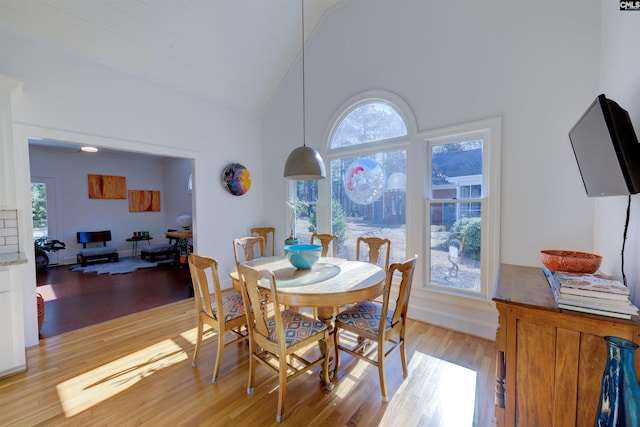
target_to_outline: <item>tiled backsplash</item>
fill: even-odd
[[[0,254],[13,253],[19,252],[18,229],[17,219],[18,220],[17,210],[0,210]]]

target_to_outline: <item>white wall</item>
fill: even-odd
[[[191,213],[191,198],[187,191],[186,183],[190,172],[191,161],[183,159],[164,159],[160,157],[145,157],[123,153],[87,153],[30,145],[29,150],[31,176],[54,178],[56,182],[57,204],[57,236],[48,236],[65,242],[66,250],[58,251],[59,264],[72,264],[76,262],[76,251],[82,246],[77,243],[76,232],[85,231],[111,230],[112,238],[111,245],[117,248],[121,256],[130,256],[133,245],[125,240],[135,231],[148,231],[154,239],[153,243],[166,243],[164,232],[169,228],[176,228],[176,218],[179,213]],[[157,212],[129,212],[128,199],[90,199],[88,195],[87,174],[117,175],[125,177],[127,190],[160,190],[161,211]]]
[[[593,202],[586,199],[567,133],[598,88],[600,49],[599,1],[547,1],[525,2],[499,1],[416,1],[352,0],[335,9],[324,18],[308,45],[306,53],[307,144],[324,151],[331,118],[339,106],[355,94],[372,89],[388,90],[401,96],[413,109],[420,131],[501,115],[503,119],[502,188],[502,262],[540,266],[539,250],[547,248],[592,249]],[[275,181],[288,152],[300,143],[300,72],[297,68],[279,91],[264,115],[264,145],[273,148],[264,152],[267,162],[278,166],[265,171],[265,180]],[[286,191],[278,185],[269,197],[276,206],[284,206]],[[282,211],[267,211],[267,219],[276,222]]]
[[[640,58],[637,54],[636,40],[640,40],[640,11],[620,11],[617,2],[602,1],[602,54],[600,92],[612,99],[629,112],[636,133],[640,138],[640,74]],[[621,261],[621,252],[623,241],[623,234],[628,197],[608,197],[595,199],[596,211],[594,228],[595,238],[594,251],[603,256],[602,271],[622,278]],[[634,295],[633,302],[640,305],[640,262],[640,201],[638,194],[631,197],[631,205],[629,229],[625,249],[625,272],[629,286]],[[585,110],[589,104],[589,98],[583,102]],[[594,92],[593,99],[598,94]]]
[[[221,274],[224,278],[233,265],[232,238],[245,234],[261,214],[263,204],[262,187],[262,149],[259,117],[250,113],[226,107],[131,76],[9,32],[0,25],[0,75],[9,75],[23,82],[23,91],[13,98],[12,110],[13,130],[13,148],[6,151],[12,154],[17,173],[9,178],[7,193],[8,204],[19,208],[21,224],[30,223],[29,159],[27,141],[30,136],[103,146],[127,151],[144,152],[194,160],[195,181],[194,204],[195,234],[194,245],[199,252],[219,258],[222,266]],[[27,346],[37,343],[34,255],[28,254],[29,264],[20,269],[17,280],[22,285]],[[233,197],[220,186],[220,174],[228,162],[240,162],[249,168],[253,177],[252,188],[244,197]],[[22,241],[32,241],[28,229],[22,228],[21,236]]]
[[[567,133],[598,89],[600,50],[600,1],[496,1],[350,0],[327,14],[309,41],[305,52],[307,116],[307,143],[324,153],[333,115],[344,102],[357,94],[374,89],[388,90],[402,97],[413,110],[419,132],[502,115],[501,262],[540,266],[540,249],[554,248],[592,250],[594,203],[586,199]],[[275,181],[288,152],[301,143],[300,86],[300,68],[296,68],[279,90],[264,115],[265,160],[276,167],[265,170],[265,181]],[[284,206],[286,192],[283,186],[275,186],[268,196],[275,206]],[[468,303],[450,307],[451,315],[468,316]],[[283,210],[265,212],[267,220],[276,223]],[[495,311],[487,306],[485,313],[493,312],[486,323],[495,322]],[[421,251],[420,247],[408,247],[409,254]],[[467,319],[460,328],[474,327]],[[328,189],[326,180],[320,184]]]

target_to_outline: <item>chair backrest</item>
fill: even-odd
[[[315,240],[319,240],[322,247],[321,257],[328,256],[329,247],[333,241],[333,257],[336,257],[337,255],[338,238],[336,235],[326,234],[319,234],[313,233],[311,237],[311,244],[314,244]]]
[[[271,251],[270,255],[273,256],[275,255],[275,227],[255,227],[250,229],[251,236],[262,236],[265,240],[265,245],[269,246],[269,241],[271,244]]]
[[[106,246],[106,242],[112,240],[111,233],[110,229],[105,231],[87,232],[77,232],[77,242],[83,244],[83,248],[87,248],[86,243],[92,243],[99,242]]]
[[[258,257],[262,257],[266,256],[266,250],[265,239],[261,236],[247,236],[249,237],[238,238],[233,240],[234,255],[236,264],[246,261],[252,260]],[[257,246],[258,251],[255,250]]]
[[[361,261],[367,261],[372,264],[380,265],[380,258],[384,257],[381,267],[387,272],[389,267],[390,249],[391,242],[389,239],[385,239],[374,237],[360,237],[357,239],[356,254],[356,260]],[[364,251],[365,249],[365,244],[368,249],[368,256],[365,257]],[[385,247],[381,253],[381,248]]]
[[[391,286],[395,272],[401,273],[401,279],[397,298],[391,322],[391,326],[395,325],[400,320],[405,323],[409,299],[412,286],[412,282],[418,255],[414,255],[413,257],[401,263],[392,263],[388,271],[385,285],[382,313],[386,313],[389,307]],[[384,328],[380,328],[381,332]]]
[[[273,333],[269,331],[267,324],[270,314],[273,315],[276,321],[276,329],[275,334],[278,338],[278,342],[284,351],[285,344],[284,327],[281,315],[280,306],[277,302],[278,298],[276,280],[274,275],[271,271],[265,270],[258,270],[242,264],[238,264],[238,272],[240,279],[245,307],[248,319],[248,326],[250,335],[259,345],[266,342]],[[263,289],[258,283],[265,280],[269,283],[271,291],[271,299],[274,303],[272,312],[264,305],[260,290]]]
[[[210,317],[219,320],[216,313],[223,313],[222,320],[224,320],[224,313],[222,303],[221,289],[218,272],[218,261],[213,258],[201,256],[191,253],[188,258],[188,262],[193,285],[197,311],[199,313],[203,312]],[[215,312],[213,308],[208,280],[207,273],[208,269],[213,280]]]

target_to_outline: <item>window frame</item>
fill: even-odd
[[[403,99],[388,91],[373,90],[356,95],[344,103],[329,120],[323,137],[324,147],[321,154],[327,167],[327,175],[331,176],[331,162],[336,159],[351,156],[365,156],[383,151],[407,150],[406,229],[406,257],[418,253],[419,259],[413,284],[417,292],[416,301],[433,292],[442,296],[435,299],[447,304],[461,297],[472,303],[490,301],[500,260],[500,216],[501,136],[502,120],[501,116],[421,132],[417,132],[417,124],[411,108]],[[479,293],[470,293],[448,288],[429,286],[430,246],[424,227],[428,220],[427,198],[431,183],[431,171],[429,143],[441,142],[447,139],[469,140],[481,132],[484,141],[482,166],[484,174],[482,183],[486,198],[482,213],[483,228],[482,232],[481,289]],[[343,147],[331,148],[332,138],[341,121],[356,108],[368,102],[382,102],[394,107],[404,120],[407,130],[407,136]],[[319,229],[331,229],[331,190],[330,179],[318,180],[318,199],[316,205],[316,222]],[[289,185],[289,196],[295,187],[292,181]],[[469,202],[478,202],[475,198]]]
[[[354,96],[340,107],[329,121],[329,127],[324,137],[324,150],[322,154],[327,170],[327,177],[332,176],[331,164],[333,160],[348,157],[365,157],[377,153],[404,150],[407,156],[406,176],[409,176],[412,137],[415,133],[415,121],[412,111],[403,99],[390,92],[379,90],[372,90]],[[368,103],[381,103],[386,104],[395,110],[403,120],[407,131],[407,135],[376,141],[371,141],[360,144],[331,148],[333,138],[337,129],[344,119],[355,110]],[[318,202],[316,206],[316,219],[318,229],[332,230],[331,217],[331,190],[330,179],[320,180],[318,187]],[[411,184],[407,178],[407,185],[405,203],[406,219],[408,223],[410,214],[410,206],[409,195],[411,191]],[[407,232],[405,254],[416,252],[410,250],[410,237]]]
[[[423,255],[422,288],[430,291],[486,300],[490,300],[500,259],[499,253],[500,241],[500,202],[501,116],[490,119],[462,124],[419,134],[418,137],[424,145],[423,154],[425,158],[424,180],[425,184],[423,202],[423,226],[430,226],[430,211],[432,203],[441,203],[449,201],[473,203],[481,202],[481,227],[480,289],[478,292],[454,288],[430,283],[430,245],[428,241],[426,231],[422,233],[423,239]],[[480,198],[462,199],[443,199],[433,198],[431,193],[432,177],[432,163],[431,150],[433,146],[466,141],[479,138],[483,139],[482,168],[482,193]]]

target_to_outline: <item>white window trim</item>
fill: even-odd
[[[411,164],[411,142],[416,134],[417,124],[412,109],[401,97],[390,91],[376,89],[362,92],[346,100],[336,111],[328,121],[329,125],[323,137],[324,143],[324,149],[321,154],[325,162],[328,176],[332,173],[330,169],[331,161],[339,158],[353,156],[364,156],[382,151],[407,150],[407,177],[409,177],[412,169]],[[360,106],[372,102],[378,102],[387,104],[395,108],[404,121],[407,131],[407,135],[381,141],[376,141],[345,147],[331,148],[331,142],[340,123],[354,110]],[[331,194],[329,178],[318,181],[318,202],[316,206],[316,221],[319,229],[331,229]],[[407,222],[409,222],[410,208],[411,204],[409,195],[413,187],[407,178],[407,205]],[[411,237],[407,235],[406,247],[407,253],[412,255],[416,253],[410,245]]]
[[[423,244],[424,262],[424,270],[422,274],[422,287],[430,291],[483,300],[490,300],[492,296],[500,258],[500,219],[501,133],[501,117],[478,121],[420,133],[416,137],[425,143],[424,151],[428,163],[425,172],[424,210],[423,217],[426,223],[429,217],[429,203],[431,183],[431,159],[428,153],[431,146],[468,139],[473,139],[480,135],[487,143],[483,144],[483,171],[488,172],[483,175],[482,213],[483,223],[482,235],[481,276],[481,288],[479,293],[471,293],[442,286],[430,285],[428,278],[428,267],[430,263],[430,256],[429,245],[426,239],[427,233],[422,233],[425,239]]]
[[[422,226],[426,221],[424,208],[430,176],[426,173],[427,155],[426,141],[481,129],[489,129],[492,143],[491,152],[487,157],[488,164],[483,164],[483,168],[492,171],[488,178],[491,188],[491,212],[484,214],[497,237],[487,242],[486,252],[490,254],[488,268],[485,268],[488,286],[488,295],[492,295],[499,262],[500,185],[501,117],[490,119],[416,133],[412,139],[408,163],[408,188],[411,182],[411,189],[407,188],[407,224],[416,224],[412,230],[407,232],[407,252],[418,253],[421,258],[414,275],[414,287],[409,305],[408,316],[413,319],[439,325],[443,327],[494,340],[497,326],[497,314],[494,303],[488,297],[449,293],[424,287],[422,281],[425,276],[424,265],[429,261],[424,256],[428,246],[425,231]]]
[[[407,135],[398,137],[392,140],[402,141],[411,140],[416,133],[417,125],[413,112],[409,105],[399,96],[392,92],[383,90],[370,90],[358,94],[350,98],[340,106],[328,121],[329,125],[323,138],[325,142],[325,148],[324,152],[327,154],[358,146],[349,146],[345,147],[331,148],[331,142],[337,128],[348,115],[361,105],[373,102],[380,102],[392,106],[400,115],[404,121],[407,131]],[[377,143],[358,144],[369,146]],[[391,140],[385,140],[384,145],[388,144]]]
[[[409,307],[409,317],[490,339],[494,338],[497,325],[497,314],[491,298],[499,264],[500,232],[500,191],[501,137],[502,119],[498,117],[417,133],[417,123],[410,107],[399,96],[386,91],[374,90],[362,93],[349,99],[338,109],[328,122],[323,139],[325,143],[321,154],[329,168],[332,159],[348,156],[352,154],[363,155],[367,152],[377,152],[381,150],[407,149],[407,194],[406,201],[407,227],[406,244],[407,257],[418,253],[420,258],[414,276],[414,287]],[[483,296],[448,293],[425,287],[422,283],[428,258],[426,235],[422,228],[425,223],[425,200],[429,177],[425,170],[427,141],[475,132],[482,129],[489,131],[490,151],[483,159],[483,170],[491,171],[487,176],[490,199],[483,214],[491,237],[482,236],[487,261],[482,267],[486,288]],[[407,127],[407,137],[381,143],[376,142],[355,146],[330,149],[330,142],[336,127],[346,115],[366,101],[379,101],[393,104],[401,114]],[[317,227],[330,228],[330,191],[329,180],[320,180],[318,184]]]

